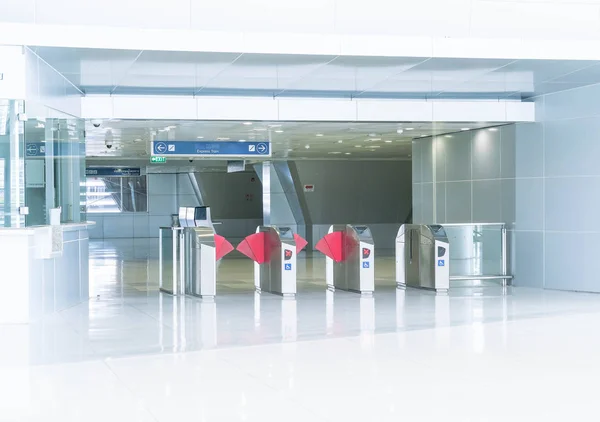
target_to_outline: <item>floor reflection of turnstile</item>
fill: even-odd
[[[317,245],[317,249],[326,254],[326,281],[328,289],[333,290],[339,289],[364,294],[373,294],[375,277],[374,270],[375,265],[374,258],[374,241],[369,227],[357,225],[332,225],[327,234]]]
[[[184,277],[183,273],[184,271],[182,255],[183,253],[183,228],[179,227],[159,227],[159,289],[164,292],[174,295],[179,295],[184,294],[184,285],[183,281]]]
[[[396,279],[398,287],[403,287],[407,286],[442,291],[449,291],[449,243],[444,228],[440,225],[423,225],[405,224],[400,227],[396,240]]]

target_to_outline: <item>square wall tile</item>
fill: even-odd
[[[490,223],[501,222],[502,216],[502,200],[501,181],[497,179],[498,180],[473,181],[473,222]]]
[[[149,196],[154,195],[171,195],[175,192],[176,184],[176,174],[148,174],[148,192]]]
[[[544,227],[544,203],[543,199],[544,195],[543,189],[544,185],[544,179],[540,178],[532,178],[528,179],[517,179],[516,182],[515,226],[517,230],[542,230]]]
[[[446,223],[446,183],[436,183],[436,190],[435,194],[436,198],[436,216],[435,223]]]
[[[433,163],[433,138],[425,138],[418,141],[421,145],[421,181],[424,183],[433,181],[433,174],[434,170]]]
[[[546,122],[544,129],[544,141],[545,177],[561,176],[600,175],[600,167],[598,163],[598,157],[600,153],[600,120],[596,116],[576,119]]]
[[[507,228],[510,229],[514,227],[516,219],[516,183],[516,179],[501,179],[501,221],[507,224]]]
[[[472,132],[472,145],[471,150],[472,158],[472,176],[473,180],[482,179],[496,179],[500,177],[501,151],[501,131],[479,130]]]
[[[412,141],[412,183],[420,183],[421,179],[422,163],[421,164],[422,156],[422,144],[417,141]]]
[[[515,248],[514,255],[514,278],[513,283],[517,286],[543,288],[544,251],[543,232],[539,231],[517,231],[513,233],[514,239],[513,243]]]
[[[424,183],[422,186],[422,220],[425,224],[429,224],[433,223],[434,213],[434,183]]]
[[[446,181],[446,157],[444,153],[445,144],[444,141],[445,137],[436,137],[433,142],[436,153],[435,160],[435,182],[442,182]]]
[[[151,237],[149,231],[149,218],[148,214],[134,214],[134,238],[146,238]]]
[[[412,219],[413,223],[417,224],[421,224],[423,222],[422,213],[423,206],[422,189],[423,184],[419,183],[414,183],[412,190]]]
[[[545,201],[544,205],[545,217],[545,229],[557,231],[598,231],[598,217],[600,213],[600,177],[568,177],[566,178],[545,178]]]
[[[446,182],[446,223],[467,223],[471,222],[471,181],[465,182]]]
[[[524,123],[517,124],[515,130],[516,134],[515,155],[515,177],[543,177],[543,166],[544,154],[543,135],[544,131],[542,123]]]
[[[545,239],[545,288],[574,291],[600,292],[600,281],[597,262],[600,255],[600,244],[597,239],[599,234],[584,233],[565,233],[547,232]]]
[[[444,138],[443,147],[438,148],[438,160],[442,155],[445,159],[446,177],[446,181],[465,181],[471,179],[471,133],[460,133],[452,135],[452,138]]]
[[[119,214],[121,215],[109,216],[104,216],[104,239],[117,238],[134,238],[133,219],[133,214]]]
[[[501,178],[514,178],[516,174],[516,126],[513,124],[509,125],[503,126],[500,129],[501,143],[500,160],[501,162],[500,175]]]

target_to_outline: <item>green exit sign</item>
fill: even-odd
[[[151,163],[166,163],[166,157],[154,156],[152,156],[150,160]]]

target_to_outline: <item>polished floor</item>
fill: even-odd
[[[157,245],[153,240],[92,242],[91,248],[92,300],[27,326],[0,326],[0,421],[401,421],[549,421],[598,421],[594,397],[600,368],[600,337],[595,335],[600,322],[600,295],[495,286],[456,286],[448,296],[413,290],[396,290],[393,281],[393,258],[383,253],[376,263],[376,294],[368,299],[346,292],[328,293],[324,286],[324,260],[320,255],[299,260],[299,293],[295,301],[253,291],[251,261],[240,258],[224,259],[219,267],[218,298],[213,302],[172,297],[158,292]]]

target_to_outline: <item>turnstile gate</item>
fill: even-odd
[[[338,289],[365,294],[372,294],[374,290],[375,272],[375,262],[374,257],[375,247],[372,234],[368,226],[360,225],[331,225],[327,235],[317,243],[316,248],[327,256],[326,261],[326,281],[328,289],[333,290]]]
[[[449,268],[449,243],[444,228],[440,225],[421,225],[405,224],[400,227],[396,240],[396,279],[398,287],[406,286],[429,289],[437,291],[448,291],[450,275]]]

